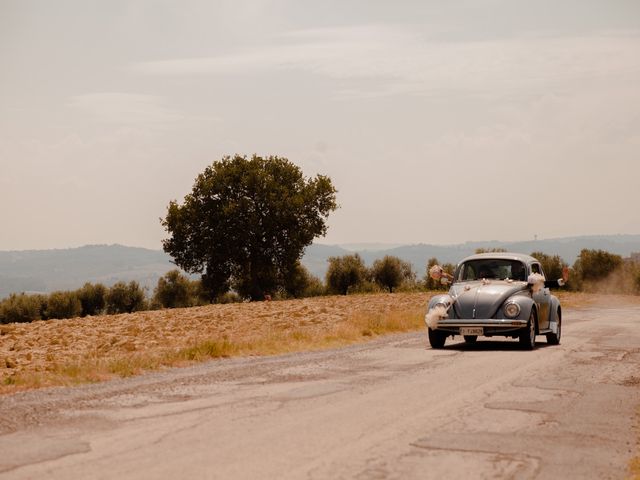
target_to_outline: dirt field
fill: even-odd
[[[220,305],[61,320],[40,321],[27,324],[0,325],[0,393],[8,393],[21,389],[99,381],[114,377],[129,376],[143,371],[185,364],[222,356],[259,355],[317,349],[366,341],[380,334],[425,328],[421,320],[431,293],[399,293],[320,297],[299,300]],[[564,308],[592,305],[615,305],[620,302],[640,304],[640,298],[562,293],[561,297]]]
[[[426,293],[335,296],[296,300],[219,305],[60,320],[39,321],[26,324],[0,325],[0,392],[12,391],[21,386],[34,387],[105,379],[112,375],[125,376],[141,370],[158,368],[162,364],[175,365],[180,359],[173,354],[210,342],[236,347],[207,357],[237,354],[267,354],[340,344],[340,338],[349,324],[364,325],[363,320],[378,319],[382,321],[398,315],[410,315],[416,318],[414,329],[420,325],[420,319],[430,295]],[[366,325],[357,337],[368,338],[379,332],[366,333]],[[198,355],[194,354],[181,360],[198,360]],[[92,363],[96,365],[93,373],[87,367]],[[111,365],[103,368],[109,360]]]

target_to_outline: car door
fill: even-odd
[[[550,321],[549,317],[551,297],[549,288],[544,287],[533,294],[533,299],[538,308],[538,326],[540,330],[548,329],[550,326]],[[544,273],[540,264],[538,263],[531,263],[531,272],[540,274],[544,276]]]

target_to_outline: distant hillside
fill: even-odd
[[[143,286],[153,288],[159,277],[176,266],[170,263],[170,257],[161,251],[118,245],[91,245],[78,248],[49,250],[5,251],[0,253],[0,299],[13,292],[47,292],[79,288],[86,282],[101,282],[109,286],[120,280],[127,281],[136,280]]]
[[[424,275],[427,261],[434,256],[442,263],[451,263],[455,264],[463,258],[474,253],[477,248],[503,248],[509,251],[524,253],[530,253],[537,251],[553,255],[559,254],[566,262],[572,265],[582,249],[601,249],[624,256],[629,256],[631,252],[640,252],[640,235],[613,235],[611,236],[586,236],[516,242],[486,241],[472,242],[454,245],[433,245],[425,244],[407,245],[393,248],[377,250],[362,250],[358,251],[367,265],[371,265],[374,261],[387,255],[393,255],[410,262],[419,276]],[[330,255],[325,255],[323,260],[321,250],[309,250],[302,261],[311,272],[322,278],[325,274],[327,265],[326,258]],[[343,253],[331,253],[331,255],[340,255]],[[345,253],[355,253],[346,249]]]
[[[135,280],[152,291],[159,277],[175,267],[163,251],[117,245],[91,245],[78,248],[55,250],[0,251],[0,299],[14,292],[47,292],[79,288],[86,282],[101,282],[109,286],[119,280],[128,281]],[[632,252],[640,252],[640,235],[618,235],[614,236],[589,236],[518,242],[484,241],[445,246],[424,244],[408,245],[385,249],[382,244],[359,244],[363,249],[358,251],[368,265],[386,255],[395,255],[411,263],[419,276],[423,276],[428,259],[435,256],[441,263],[456,263],[464,257],[473,253],[478,248],[504,248],[510,251],[528,253],[539,251],[550,254],[558,254],[571,265],[582,248],[601,249],[627,257]],[[307,248],[302,263],[315,275],[323,279],[327,268],[327,258],[355,252],[342,246],[314,244]]]
[[[350,250],[337,246],[318,244],[311,244],[306,250],[302,260],[303,265],[313,274],[323,279],[327,269],[327,261],[330,256],[340,256],[352,253]]]

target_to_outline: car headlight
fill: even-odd
[[[508,318],[513,318],[517,317],[520,313],[520,307],[517,303],[513,302],[506,303],[503,309],[505,316],[510,317]]]

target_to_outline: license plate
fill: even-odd
[[[460,330],[460,334],[463,335],[477,335],[481,336],[484,332],[482,327],[461,327]]]

